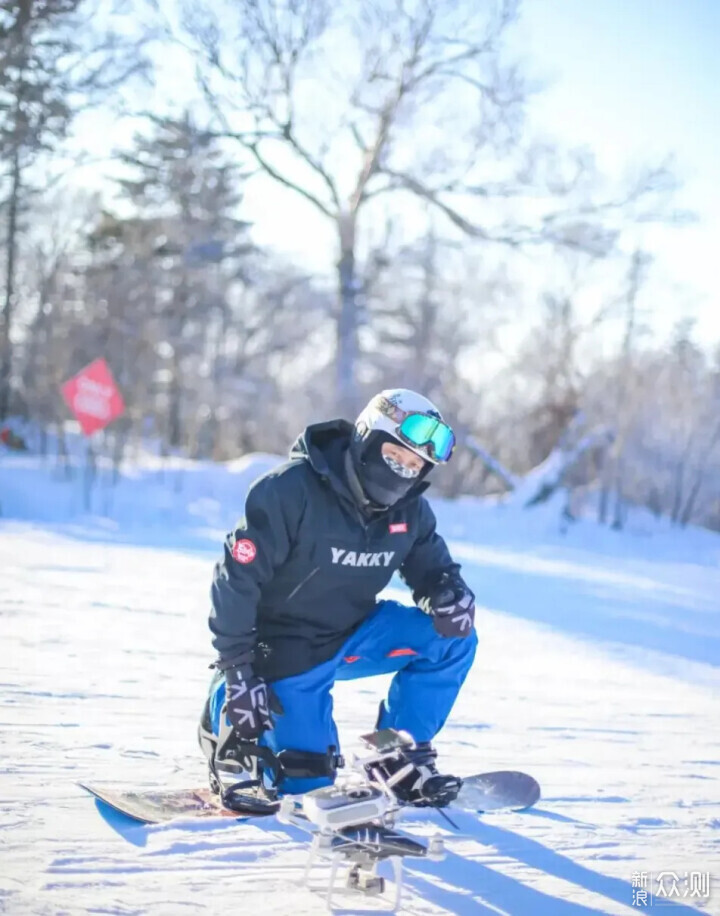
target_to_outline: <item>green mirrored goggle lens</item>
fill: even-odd
[[[399,431],[408,443],[418,448],[429,447],[433,456],[437,461],[446,462],[451,456],[455,443],[454,431],[442,421],[432,417],[420,414],[411,414],[404,419],[399,427]]]

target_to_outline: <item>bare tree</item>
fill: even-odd
[[[610,500],[614,498],[612,526],[617,529],[623,528],[625,517],[624,477],[625,465],[624,454],[641,402],[637,395],[638,384],[636,378],[635,356],[639,319],[638,297],[646,281],[652,260],[648,254],[641,250],[636,250],[632,255],[628,269],[622,307],[624,314],[624,328],[619,359],[610,392],[616,435],[614,442],[603,463],[603,479],[598,507],[598,520],[604,524],[609,520]]]
[[[504,37],[517,15],[518,0],[502,0],[497,4],[419,0],[415,4],[378,2],[332,5],[326,0],[300,0],[289,5],[276,0],[236,0],[219,8],[203,3],[187,4],[183,30],[197,55],[199,80],[222,134],[239,142],[262,172],[306,201],[334,226],[338,243],[337,385],[340,405],[348,410],[356,398],[360,283],[358,269],[361,218],[380,196],[399,195],[441,215],[457,233],[479,240],[513,246],[541,243],[607,253],[619,233],[613,218],[638,208],[649,191],[661,193],[672,183],[665,168],[647,171],[622,194],[599,201],[591,195],[592,160],[582,154],[563,160],[548,146],[519,150],[526,87],[517,67],[505,62]],[[514,200],[522,205],[508,216],[508,204]]]
[[[70,194],[57,191],[34,199],[27,218],[31,225],[41,227],[37,232],[29,232],[24,240],[23,255],[18,266],[17,285],[23,292],[24,314],[18,314],[18,342],[16,346],[16,399],[21,415],[32,417],[39,425],[43,452],[45,448],[44,436],[49,425],[58,421],[65,412],[57,392],[71,372],[63,353],[66,308],[80,304],[76,295],[81,283],[76,266],[87,235],[96,220],[99,201],[97,195],[79,192]]]
[[[487,294],[495,278],[491,271],[481,283],[468,274],[457,252],[431,229],[425,236],[410,244],[393,245],[389,233],[380,245],[371,252],[366,269],[362,274],[363,322],[367,324],[368,347],[362,364],[372,367],[372,378],[368,377],[369,387],[397,385],[400,379],[406,387],[415,388],[433,397],[450,390],[457,372],[458,361],[464,351],[474,345],[485,309],[477,306],[477,301],[490,298]]]
[[[698,509],[699,498],[709,477],[712,466],[712,462],[720,452],[720,421],[711,426],[709,432],[697,458],[692,482],[689,487],[689,491],[684,504],[676,516],[676,521],[683,527],[687,526],[693,519]],[[709,513],[703,512],[703,521],[709,520]]]
[[[17,295],[16,276],[22,216],[33,190],[29,172],[43,156],[50,156],[66,137],[73,118],[83,106],[107,97],[131,75],[146,71],[147,63],[140,52],[140,45],[123,36],[98,34],[92,23],[92,10],[87,18],[80,13],[89,4],[84,0],[22,0],[0,7],[0,71],[3,75],[0,98],[0,211],[4,218],[4,289],[0,341],[0,419],[6,415],[9,404],[12,367],[11,334]]]

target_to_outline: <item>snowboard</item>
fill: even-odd
[[[131,791],[82,783],[77,783],[80,787],[107,806],[131,819],[147,825],[166,823],[174,819],[193,818],[233,817],[239,819],[250,816],[223,807],[218,796],[211,792],[209,788],[200,788],[185,790],[153,790]]]
[[[278,806],[270,806],[264,811],[245,812],[224,808],[220,799],[207,788],[166,790],[129,791],[80,783],[80,787],[97,799],[125,816],[147,825],[160,824],[179,819],[230,817],[241,820],[275,813]],[[448,809],[477,813],[505,810],[522,810],[532,807],[540,798],[540,786],[532,776],[518,771],[492,771],[464,778],[460,793]]]

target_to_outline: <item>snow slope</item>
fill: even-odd
[[[551,511],[527,515],[467,501],[436,506],[440,522],[479,597],[480,655],[448,725],[437,741],[442,759],[461,775],[480,769],[515,767],[534,773],[543,784],[544,798],[533,813],[460,818],[457,835],[426,812],[412,812],[405,825],[413,834],[445,833],[450,854],[443,863],[408,863],[408,887],[403,912],[415,914],[511,914],[515,916],[576,916],[633,913],[633,875],[648,873],[648,888],[658,872],[713,874],[712,895],[675,901],[674,914],[720,912],[720,538],[701,531],[680,535],[650,527],[621,536],[584,523],[561,535]],[[183,823],[144,829],[108,818],[75,786],[77,780],[180,787],[203,782],[205,769],[195,743],[195,727],[208,679],[207,592],[216,549],[213,519],[149,529],[141,519],[153,513],[158,487],[149,485],[140,499],[127,483],[127,505],[145,506],[137,517],[102,521],[54,513],[52,492],[30,465],[21,487],[12,487],[18,515],[42,517],[43,522],[5,519],[0,529],[0,913],[17,914],[316,914],[326,912],[320,896],[298,886],[307,846],[299,833],[270,819],[240,825]],[[354,749],[357,735],[371,726],[386,678],[337,685],[336,710],[345,751]],[[7,462],[0,475],[4,507],[12,479]],[[348,902],[346,914],[373,910],[374,901]],[[238,506],[225,505],[228,526],[243,501],[238,492]],[[192,500],[217,499],[196,488]],[[167,511],[187,513],[187,500]]]

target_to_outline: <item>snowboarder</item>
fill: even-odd
[[[334,782],[340,746],[333,717],[331,690],[335,681],[395,672],[387,697],[380,705],[375,727],[404,729],[414,737],[413,770],[394,789],[407,803],[444,805],[454,800],[462,781],[437,772],[432,739],[443,726],[472,663],[477,641],[474,626],[474,597],[436,529],[436,519],[423,495],[431,470],[450,459],[456,438],[431,401],[410,389],[385,390],[372,399],[354,424],[338,419],[309,426],[293,445],[289,462],[259,478],[248,491],[244,516],[225,540],[223,560],[214,569],[210,622],[218,660],[200,725],[200,742],[217,777],[234,748],[252,740],[288,764],[281,792],[298,794]],[[376,598],[397,570],[410,588],[416,607]]]

